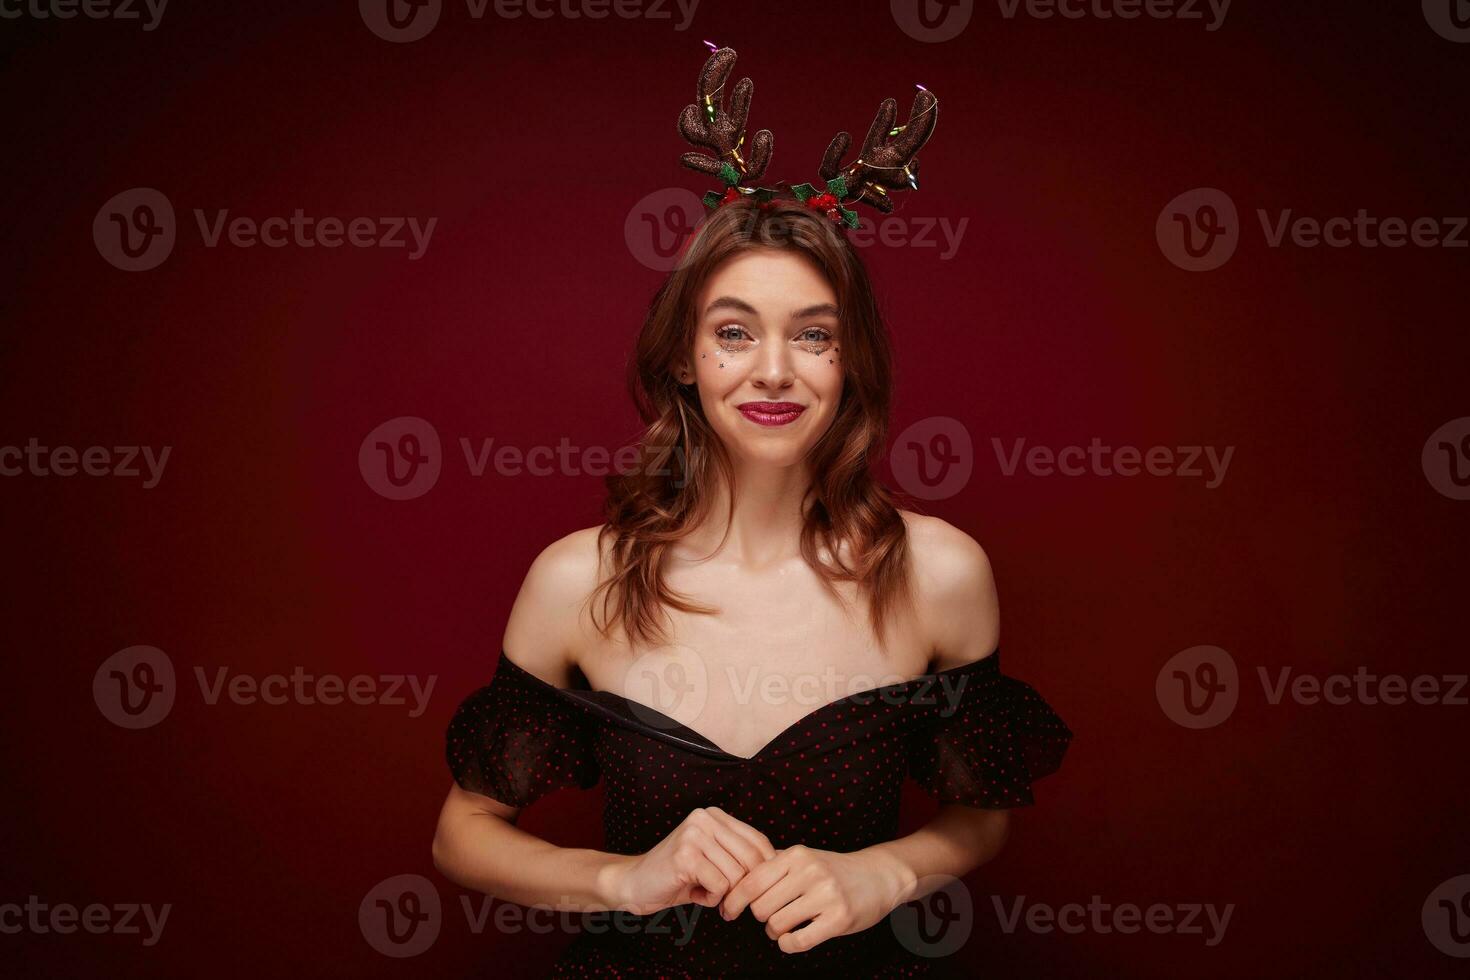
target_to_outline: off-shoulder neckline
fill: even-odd
[[[502,648],[500,656],[505,664],[537,685],[574,704],[603,714],[618,722],[700,753],[739,763],[752,763],[762,759],[788,736],[821,714],[860,698],[883,698],[887,693],[925,682],[943,682],[949,678],[974,674],[999,673],[1000,651],[998,645],[992,652],[975,660],[938,671],[929,672],[910,679],[850,693],[813,709],[784,728],[748,757],[728,752],[706,736],[653,707],[614,692],[591,689],[560,688],[520,666]],[[638,716],[659,718],[658,726],[623,715],[603,703],[604,699],[614,700]],[[679,731],[692,738],[681,737]]]

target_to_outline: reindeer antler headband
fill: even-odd
[[[907,123],[895,127],[897,101],[889,97],[882,102],[856,160],[845,168],[840,163],[852,144],[849,132],[839,132],[828,146],[818,171],[826,187],[820,194],[810,182],[788,188],[797,199],[849,227],[859,226],[859,214],[844,205],[862,202],[886,214],[894,209],[889,190],[917,189],[918,162],[916,155],[932,134],[937,118],[937,98],[920,84]],[[730,110],[725,110],[722,91],[736,61],[736,52],[728,47],[718,48],[706,41],[712,52],[699,74],[696,102],[685,107],[678,120],[680,133],[690,144],[713,152],[714,156],[688,151],[680,157],[684,166],[719,178],[726,186],[725,193],[707,191],[703,202],[712,209],[747,194],[764,206],[781,192],[781,188],[744,186],[763,177],[771,158],[773,139],[770,130],[758,130],[751,141],[747,160],[741,156],[753,84],[748,77],[739,79],[732,90]]]

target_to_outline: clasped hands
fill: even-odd
[[[803,952],[830,938],[860,931],[878,923],[905,898],[907,874],[896,861],[871,851],[843,853],[797,845],[777,850],[760,831],[716,807],[696,808],[655,847],[618,865],[610,887],[617,909],[644,915],[687,902],[718,909],[724,918],[733,920],[748,908],[784,953]]]

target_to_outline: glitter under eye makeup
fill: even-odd
[[[748,349],[752,339],[742,326],[735,324],[726,324],[716,329],[715,336],[716,341],[723,351],[734,354]]]

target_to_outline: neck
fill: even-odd
[[[804,519],[802,499],[812,479],[805,462],[786,468],[734,461],[734,487],[721,480],[711,494],[711,505],[702,524],[684,540],[688,550],[698,558],[719,556],[743,566],[755,567],[772,566],[800,555],[799,538]],[[726,517],[733,492],[734,508]]]

